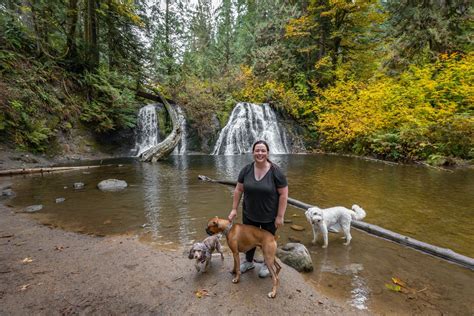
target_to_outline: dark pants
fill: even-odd
[[[269,232],[273,235],[275,235],[276,229],[274,221],[269,223],[263,223],[255,222],[246,217],[244,213],[243,218],[243,224],[255,226],[263,229]],[[256,248],[254,248],[246,252],[246,261],[249,262],[253,262],[254,255]]]

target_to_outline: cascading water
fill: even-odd
[[[159,129],[155,104],[151,104],[141,108],[138,113],[137,130],[137,136],[135,152],[138,157],[140,154],[158,144],[160,140],[159,135]]]
[[[187,138],[186,123],[186,122],[184,114],[181,108],[182,107],[177,106],[178,119],[179,119],[181,125],[182,133],[181,139],[178,144],[175,148],[172,153],[172,155],[183,155],[186,153],[187,147],[186,136]]]
[[[268,104],[264,104],[260,105],[248,103],[238,103],[235,107],[227,124],[220,133],[212,154],[215,155],[231,155],[247,153],[251,152],[251,147],[256,140],[264,140],[269,144],[271,154],[284,154],[290,152],[288,144],[289,143],[287,133],[284,127],[278,123],[277,116]]]

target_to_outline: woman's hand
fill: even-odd
[[[283,226],[284,224],[284,220],[282,216],[277,216],[275,220],[275,226],[277,229]]]
[[[232,222],[234,218],[238,217],[237,216],[237,211],[236,209],[232,209],[229,215],[228,216],[228,220]]]

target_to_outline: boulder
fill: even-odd
[[[108,179],[100,182],[97,186],[101,191],[107,191],[112,192],[119,191],[124,189],[128,186],[127,182],[123,180],[112,179]]]
[[[309,252],[303,244],[299,243],[288,243],[282,247],[277,249],[277,256],[281,261],[295,269],[300,272],[309,272],[313,270],[313,265],[311,257]]]

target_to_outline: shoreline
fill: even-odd
[[[129,159],[133,157],[121,157],[103,153],[91,154],[82,154],[79,156],[62,156],[48,157],[45,155],[37,155],[26,152],[21,152],[6,148],[4,145],[0,145],[0,171],[6,171],[15,169],[46,168],[61,166],[87,165],[88,161],[90,163],[102,160],[115,159]],[[347,157],[395,166],[399,165],[414,166],[421,166],[441,171],[450,172],[457,170],[467,170],[474,169],[474,164],[468,161],[462,161],[462,163],[448,166],[435,166],[429,164],[425,161],[401,162],[397,162],[379,159],[368,156],[360,156],[352,154],[338,153],[316,150],[303,153],[295,153],[295,155],[321,155]],[[196,153],[192,152],[188,156],[203,155],[208,155],[203,153]]]
[[[255,271],[244,274],[239,285],[232,284],[230,270],[233,260],[227,246],[224,251],[225,259],[224,264],[214,258],[209,271],[204,274],[196,272],[192,261],[186,258],[186,248],[175,251],[155,249],[150,245],[139,241],[139,236],[118,236],[98,237],[69,232],[41,225],[26,214],[15,213],[13,209],[0,203],[0,245],[0,314],[69,314],[86,313],[153,314],[204,313],[225,314],[319,314],[323,315],[346,314],[365,315],[371,312],[358,310],[320,294],[295,270],[283,264],[278,293],[275,299],[266,298],[266,294],[271,287],[271,279],[259,279]],[[209,295],[198,299],[196,291],[205,289]]]

